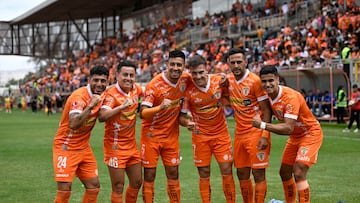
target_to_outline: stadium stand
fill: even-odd
[[[294,0],[290,2],[284,1],[257,1],[252,5],[236,1],[228,11],[217,13],[206,12],[204,16],[193,19],[191,15],[191,1],[137,1],[125,6],[125,1],[91,1],[75,0],[72,4],[62,0],[48,1],[10,22],[0,22],[0,33],[4,33],[0,47],[0,54],[13,54],[33,56],[47,60],[49,64],[21,85],[23,95],[35,94],[39,96],[49,94],[65,98],[70,92],[86,83],[86,77],[91,66],[98,64],[106,65],[112,74],[117,63],[123,59],[135,61],[139,67],[138,72],[138,81],[144,84],[164,69],[164,63],[168,51],[176,48],[182,49],[188,58],[196,54],[202,55],[207,59],[210,72],[225,72],[229,70],[226,64],[226,52],[231,47],[243,47],[247,52],[250,70],[258,72],[264,64],[274,64],[281,70],[287,84],[297,89],[327,90],[334,95],[333,89],[342,83],[349,87],[351,83],[358,83],[359,46],[360,20],[358,3],[350,1],[346,7],[342,1]],[[341,50],[346,44],[352,48],[352,58],[350,62],[352,73],[347,76],[342,72]],[[131,18],[135,23],[133,32],[125,32],[122,22],[122,18]]]

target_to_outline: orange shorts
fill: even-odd
[[[85,149],[81,150],[67,150],[57,149],[53,148],[53,164],[55,176],[55,180],[58,182],[72,182],[73,178],[75,175],[81,180],[85,180],[91,178],[98,177],[98,169],[95,157],[90,146]]]
[[[163,139],[159,139],[151,137],[145,135],[141,137],[141,156],[142,164],[144,168],[156,168],[158,161],[160,155],[165,166],[178,166],[180,163],[180,150],[178,136],[171,135],[167,138]]]
[[[295,162],[299,162],[303,163],[309,167],[313,164],[315,164],[317,161],[318,152],[321,146],[323,138],[323,133],[321,129],[317,129],[319,130],[314,130],[310,132],[310,136],[304,136],[299,138],[295,138],[291,136],[290,137],[287,141],[286,145],[283,152],[282,161],[283,164],[291,165],[292,166]]]
[[[237,168],[252,167],[250,168],[258,169],[267,168],[269,165],[269,158],[271,145],[271,141],[269,137],[269,143],[268,147],[264,150],[259,150],[256,146],[261,136],[261,131],[255,130],[257,131],[252,131],[252,132],[245,135],[241,135],[235,136],[234,141],[234,166]]]
[[[224,134],[221,136],[215,136],[217,137],[198,135],[192,135],[193,157],[195,166],[200,167],[205,166],[209,166],[211,162],[212,156],[213,153],[215,157],[217,161],[218,162],[232,162],[233,160],[233,153],[231,139],[229,134]]]
[[[104,163],[109,166],[115,168],[120,168],[124,169],[138,163],[141,163],[140,153],[138,149],[136,148],[137,149],[125,150],[113,149],[109,150],[105,150],[104,155]]]

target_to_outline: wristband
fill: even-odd
[[[266,122],[261,122],[260,125],[260,129],[261,129],[265,130],[266,126]]]

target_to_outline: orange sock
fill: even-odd
[[[146,203],[152,203],[154,198],[154,182],[148,182],[144,181],[143,184],[142,194],[143,196],[143,202]]]
[[[305,181],[301,181],[297,183],[296,184],[297,189],[298,193],[299,203],[306,203],[310,202],[310,188],[308,184],[307,180],[303,180]]]
[[[138,195],[139,189],[132,188],[130,185],[127,187],[125,201],[127,203],[136,203]]]
[[[289,179],[291,180],[284,181],[282,182],[283,186],[284,193],[286,202],[289,203],[295,203],[296,201],[296,187],[294,178]]]
[[[263,180],[263,181],[256,183],[255,184],[255,202],[258,203],[264,203],[266,194],[267,192],[267,184],[266,180]]]
[[[112,192],[111,195],[111,203],[122,203],[122,198],[123,194],[121,192],[120,194],[115,192]]]
[[[168,179],[167,182],[167,191],[170,201],[171,202],[169,203],[180,202],[180,183],[178,179],[174,180],[172,179]]]
[[[252,203],[254,202],[254,198],[253,189],[252,180],[250,179],[246,180],[240,180],[240,187],[243,200],[244,203]]]
[[[95,188],[93,189],[86,189],[84,194],[83,201],[81,202],[86,203],[92,203],[97,201],[98,194],[100,190],[100,188]]]
[[[57,190],[57,193],[55,198],[54,203],[67,203],[69,202],[70,194],[71,196],[71,191],[67,191]]]
[[[227,203],[235,203],[236,194],[235,193],[235,185],[234,180],[232,175],[223,175],[222,178],[222,184],[223,190],[226,200]]]
[[[211,201],[211,193],[210,178],[199,178],[199,185],[201,200],[202,198],[202,203],[210,203]]]

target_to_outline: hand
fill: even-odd
[[[219,86],[223,88],[224,88],[228,87],[229,83],[228,85],[228,80],[225,73],[220,73],[216,74],[221,76],[221,80]]]
[[[189,131],[193,131],[195,126],[195,123],[191,121],[190,120],[187,124],[187,126],[186,126]]]
[[[268,146],[268,138],[264,137],[260,137],[259,141],[258,142],[256,147],[258,148],[256,149],[265,150]]]
[[[160,104],[160,108],[161,110],[165,110],[169,108],[171,105],[172,101],[168,99],[164,99],[162,103]]]
[[[252,123],[253,127],[260,128],[260,125],[262,121],[259,114],[256,114],[252,121]]]
[[[102,101],[102,97],[101,96],[97,94],[93,94],[93,95],[90,102],[88,106],[91,110],[92,109],[98,104]]]

